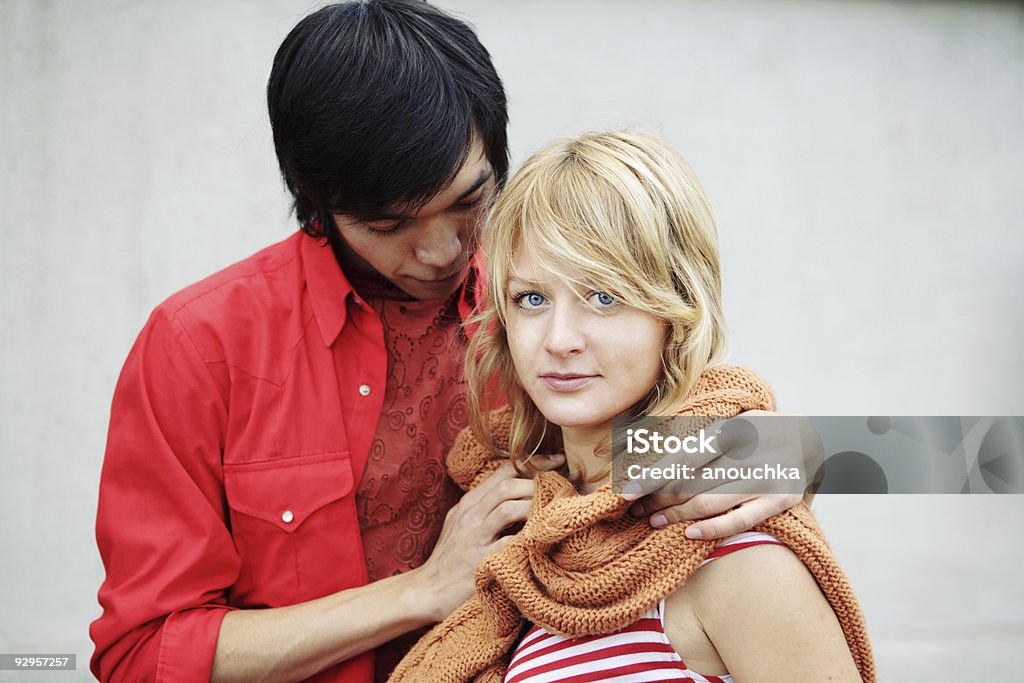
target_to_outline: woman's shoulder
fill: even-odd
[[[711,552],[692,576],[666,599],[666,628],[678,632],[678,623],[688,624],[694,621],[701,623],[707,618],[714,618],[717,613],[729,611],[728,605],[742,604],[745,608],[758,601],[759,593],[788,583],[793,576],[805,575],[814,583],[810,573],[802,562],[783,542],[765,532],[749,531],[725,539]]]
[[[741,605],[754,610],[754,604],[776,602],[765,598],[764,593],[769,592],[774,596],[790,593],[790,597],[796,597],[801,586],[799,579],[807,579],[804,583],[818,593],[817,584],[805,564],[786,544],[767,534],[756,532],[748,532],[729,538],[712,551],[691,580],[699,583],[700,599],[697,607],[705,612],[725,610],[728,605]]]
[[[684,629],[691,629],[689,639],[694,640],[693,625],[702,630],[697,639],[704,638],[733,674],[756,678],[767,670],[787,671],[799,680],[804,675],[816,676],[827,669],[838,680],[860,680],[836,616],[809,569],[789,547],[770,536],[751,532],[729,539],[718,547],[712,558],[666,601],[666,634],[678,634]]]

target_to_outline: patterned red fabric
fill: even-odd
[[[400,294],[386,290],[372,291],[365,284],[360,289],[370,295],[366,299],[383,319],[388,363],[388,373],[384,403],[366,467],[356,495],[358,515],[370,582],[408,571],[423,564],[429,556],[440,533],[446,513],[459,499],[462,492],[447,475],[444,458],[458,433],[469,423],[463,378],[464,336],[459,332],[458,293],[444,303],[401,300]],[[375,649],[375,680],[385,681],[393,668],[427,629],[411,632]]]

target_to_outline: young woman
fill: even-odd
[[[774,409],[774,400],[767,384],[746,370],[721,366],[726,342],[714,213],[694,173],[674,151],[653,135],[637,132],[591,133],[550,145],[527,161],[492,208],[485,234],[490,294],[468,353],[467,375],[476,414],[449,456],[449,472],[462,486],[490,486],[485,477],[506,457],[527,473],[532,453],[564,452],[568,470],[536,474],[536,492],[525,527],[480,565],[476,595],[423,639],[395,671],[392,681],[476,680],[539,683],[546,681],[871,681],[875,677],[863,619],[849,585],[807,509],[801,505],[721,544],[685,539],[683,525],[657,530],[627,515],[628,502],[611,490],[611,419],[624,415],[681,415],[727,417],[750,409]],[[489,414],[484,410],[496,396],[507,397],[507,408]]]

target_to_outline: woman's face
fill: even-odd
[[[520,383],[543,415],[550,421],[565,428],[585,429],[603,427],[615,416],[622,415],[652,389],[662,372],[661,356],[665,337],[665,325],[651,314],[620,304],[604,292],[567,282],[563,277],[574,273],[557,274],[534,264],[532,260],[519,253],[513,262],[515,275],[507,286],[507,338]]]

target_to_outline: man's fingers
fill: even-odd
[[[746,416],[754,416],[757,411],[750,411],[729,419],[721,423],[718,438],[718,444],[720,448],[720,457],[725,457],[734,461],[745,460],[756,451],[762,438],[757,424],[764,424]]]
[[[534,480],[526,479],[506,478],[499,481],[482,497],[472,503],[481,518],[485,517],[490,514],[494,509],[505,501],[518,500],[529,502],[537,489]]]
[[[450,513],[458,516],[457,528],[471,530],[482,526],[496,509],[506,501],[519,501],[524,503],[527,509],[536,490],[536,483],[530,479],[514,478],[514,470],[504,470],[504,465],[489,478],[465,495]],[[492,538],[507,524],[489,532]]]
[[[491,554],[505,547],[516,537],[512,535],[507,535],[498,538],[487,548],[486,554]]]
[[[636,500],[655,493],[662,495],[669,494],[682,496],[682,499],[694,495],[709,486],[701,480],[698,474],[706,456],[689,454],[681,452],[665,455],[650,465],[641,465],[639,478],[629,478],[612,482],[617,486],[616,490],[627,500]],[[642,474],[645,467],[648,472],[666,472],[685,473],[684,478]]]
[[[755,519],[759,516],[757,501],[751,501],[721,516],[695,522],[686,529],[686,537],[696,539],[721,539],[748,530],[757,523]]]
[[[789,494],[780,494],[773,496],[762,496],[743,503],[737,508],[722,515],[695,522],[686,529],[686,537],[700,539],[716,539],[725,538],[748,530],[763,521],[791,507]]]
[[[679,521],[702,519],[724,513],[739,504],[765,494],[751,490],[750,483],[739,480],[721,482],[703,481],[700,490],[686,492],[666,490],[660,493],[646,497],[636,504],[642,504],[647,515],[651,515],[654,526],[662,526]]]
[[[531,507],[531,500],[505,500],[496,506],[487,516],[481,525],[481,531],[491,538],[495,538],[506,528],[511,525],[525,520]]]
[[[504,462],[482,482],[467,493],[461,500],[472,504],[490,495],[491,491],[496,487],[502,484],[503,481],[514,479],[518,476],[511,462]]]
[[[650,517],[650,524],[657,528],[682,521],[704,519],[722,514],[751,499],[751,495],[739,493],[702,494],[694,497],[684,503],[663,508],[652,513]]]
[[[629,513],[635,517],[642,517],[650,515],[667,508],[681,505],[693,497],[694,494],[688,493],[667,493],[663,494],[653,494],[645,496],[629,507]]]

